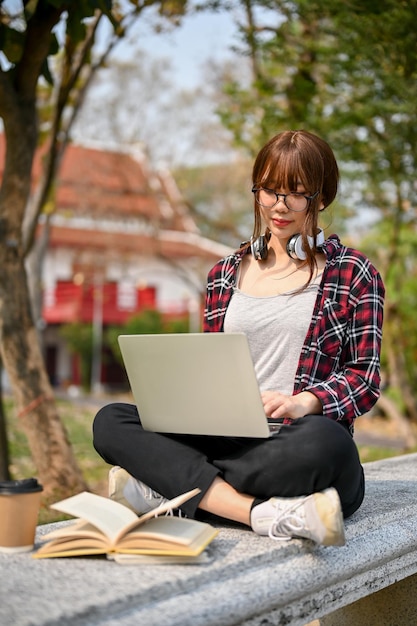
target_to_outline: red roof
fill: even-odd
[[[178,210],[167,197],[159,177],[149,169],[142,155],[135,156],[125,151],[100,150],[77,145],[69,144],[65,151],[59,173],[56,198],[57,212],[69,215],[114,218],[140,217],[157,222],[163,227],[184,229],[184,225],[178,219]],[[35,182],[40,175],[42,151],[38,151],[34,162],[33,175]],[[167,202],[169,209],[160,206]]]
[[[198,229],[169,173],[156,173],[152,171],[141,153],[107,150],[69,144],[65,151],[57,181],[56,204],[49,242],[50,247],[86,248],[152,255],[159,254],[177,258],[196,257],[214,261],[225,253],[225,247],[200,237]],[[36,153],[33,170],[34,185],[41,174],[42,157],[47,147],[43,147]],[[3,168],[5,141],[0,133],[0,174]]]
[[[212,242],[192,233],[173,231],[161,231],[152,235],[129,233],[124,233],[98,230],[92,230],[62,227],[53,225],[50,232],[50,248],[57,248],[61,247],[85,249],[89,248],[98,251],[106,251],[117,250],[119,254],[141,254],[147,256],[162,256],[174,258],[184,258],[197,257],[208,259],[217,259],[222,252],[227,252],[226,248],[222,249]]]

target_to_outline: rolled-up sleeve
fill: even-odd
[[[380,392],[380,355],[382,339],[383,312],[385,289],[380,275],[367,259],[355,251],[350,251],[350,257],[345,258],[338,270],[332,269],[335,276],[327,278],[319,306],[312,324],[310,336],[303,349],[300,359],[295,388],[295,393],[308,390],[318,397],[323,407],[323,414],[335,420],[346,421],[351,427],[356,417],[369,411],[378,399]]]

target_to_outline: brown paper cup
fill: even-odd
[[[39,511],[42,488],[34,477],[28,479],[0,482],[0,552],[13,553],[29,551],[33,549]]]

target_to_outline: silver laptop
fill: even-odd
[[[118,339],[131,389],[144,428],[156,432],[244,437],[268,438],[271,433],[263,407],[246,336],[239,333],[190,333],[192,334],[121,335]]]

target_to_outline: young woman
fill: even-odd
[[[201,493],[183,505],[182,510],[190,518],[204,511],[247,525],[257,533],[280,539],[303,536],[325,545],[344,544],[343,518],[352,515],[361,504],[365,493],[363,473],[353,436],[354,418],[370,410],[379,396],[380,366],[384,288],[379,273],[362,253],[342,245],[336,234],[326,239],[318,226],[318,214],[329,206],[337,194],[338,169],[334,154],[327,143],[315,135],[303,130],[283,132],[272,138],[260,151],[253,166],[254,230],[251,241],[213,267],[208,277],[204,323],[204,332],[243,332],[247,335],[268,421],[280,427],[269,440],[167,435],[144,431],[135,406],[117,402],[101,409],[94,421],[94,445],[103,458],[115,467],[110,472],[110,496],[123,502],[141,514],[165,499],[199,486]]]

